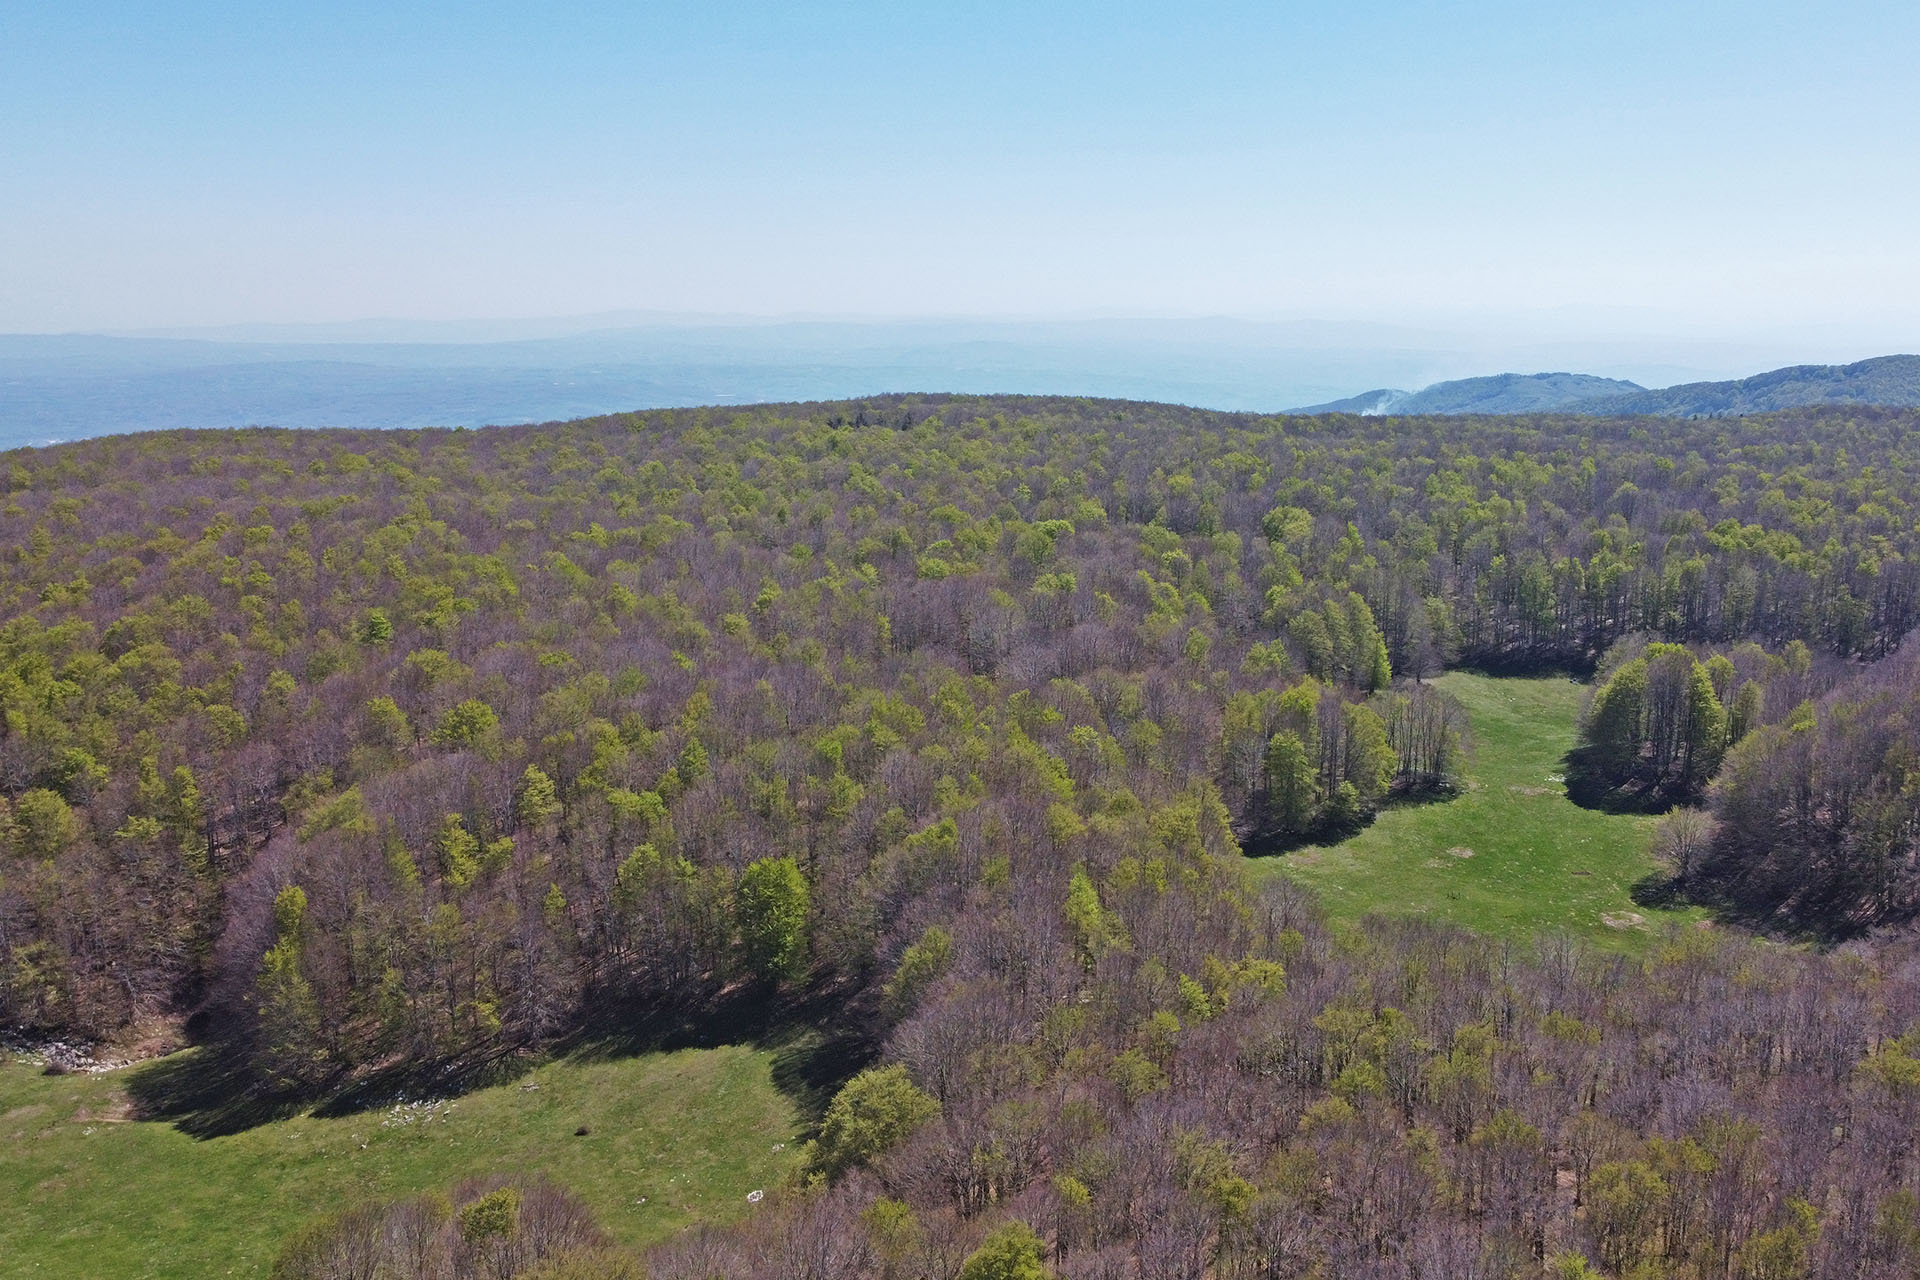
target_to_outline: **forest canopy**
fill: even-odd
[[[0,520],[0,1023],[102,1037],[154,1018],[186,1018],[263,1091],[310,1095],[395,1064],[455,1061],[546,1045],[602,1015],[807,992],[854,1013],[879,1064],[850,1083],[787,1222],[785,1274],[1255,1275],[1520,1273],[1563,1251],[1616,1274],[1789,1275],[1813,1256],[1920,1258],[1911,1206],[1912,977],[1866,1003],[1859,971],[1681,937],[1644,973],[1568,949],[1525,960],[1493,943],[1399,924],[1341,937],[1294,891],[1251,887],[1240,853],[1349,831],[1397,793],[1446,792],[1470,743],[1457,706],[1422,680],[1448,666],[1599,673],[1587,727],[1611,785],[1712,800],[1718,825],[1692,875],[1787,912],[1846,907],[1873,923],[1913,913],[1910,685],[1843,689],[1835,673],[1890,655],[1916,620],[1920,417],[1854,407],[1719,420],[1279,418],[1069,399],[884,397],[860,403],[647,413],[490,431],[159,433],[7,454]],[[760,1237],[703,1237],[657,1260],[656,1276],[746,1274],[776,1252]],[[419,1219],[438,1250],[465,1247],[447,1215],[415,1204],[352,1227]],[[1791,842],[1770,841],[1774,815],[1812,795]]]
[[[1642,784],[1694,793],[1756,709],[1761,684],[1737,645],[1869,659],[1889,651],[1914,619],[1913,415],[1858,409],[1691,423],[1556,418],[1280,419],[1093,401],[892,398],[860,404],[663,412],[494,431],[160,433],[8,454],[0,673],[5,1020],[102,1034],[146,1014],[209,1008],[290,1078],[564,1030],[590,989],[676,1000],[738,972],[872,982],[990,868],[1063,891],[1066,868],[1147,866],[1352,827],[1394,789],[1445,785],[1464,727],[1417,679],[1446,665],[1593,667],[1621,639],[1644,634],[1657,646],[1604,676],[1595,717],[1634,724],[1602,750]],[[1660,644],[1726,647],[1712,673]],[[1804,697],[1773,695],[1768,718]]]

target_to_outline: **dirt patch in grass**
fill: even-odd
[[[1448,849],[1447,853],[1452,857],[1458,859],[1468,859],[1475,856],[1475,851],[1471,848],[1464,846],[1455,846]]]
[[[1645,916],[1640,913],[1631,911],[1604,912],[1601,917],[1603,923],[1610,928],[1620,930],[1635,928],[1645,923]]]
[[[128,1123],[134,1119],[134,1109],[131,1101],[126,1095],[116,1093],[109,1096],[98,1105],[92,1106],[83,1105],[76,1110],[72,1118],[75,1123]]]

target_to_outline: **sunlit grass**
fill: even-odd
[[[1368,829],[1338,845],[1254,860],[1256,875],[1286,875],[1316,890],[1335,919],[1352,920],[1370,912],[1427,915],[1498,936],[1561,931],[1613,949],[1637,951],[1651,942],[1666,923],[1704,920],[1703,909],[1656,909],[1634,903],[1630,887],[1656,869],[1648,850],[1654,819],[1582,809],[1567,799],[1562,779],[1564,753],[1573,745],[1582,686],[1565,678],[1498,678],[1455,671],[1435,682],[1466,704],[1475,739],[1466,792],[1448,801],[1391,807]]]
[[[747,1194],[779,1183],[797,1157],[801,1114],[774,1083],[775,1053],[734,1045],[613,1059],[574,1058],[541,1065],[515,1081],[426,1105],[388,1107],[330,1119],[304,1115],[201,1140],[168,1123],[129,1119],[128,1072],[50,1077],[21,1064],[0,1064],[0,1275],[117,1278],[265,1276],[283,1236],[307,1218],[361,1199],[444,1189],[468,1175],[541,1172],[584,1197],[612,1236],[636,1244],[660,1239],[698,1221],[723,1221],[750,1211]]]

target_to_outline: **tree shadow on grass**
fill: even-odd
[[[1567,796],[1577,806],[1606,813],[1629,815],[1656,815],[1668,812],[1685,797],[1638,778],[1623,784],[1613,782],[1600,767],[1596,753],[1589,747],[1576,747],[1561,757]]]
[[[1447,670],[1499,679],[1561,677],[1580,684],[1592,678],[1598,656],[1572,659],[1558,653],[1521,650],[1508,655],[1483,655]]]
[[[1681,878],[1663,870],[1656,870],[1636,880],[1629,888],[1629,896],[1635,905],[1656,910],[1680,909],[1697,904],[1688,896],[1685,884]]]
[[[309,1112],[322,1119],[353,1114],[416,1098],[453,1096],[515,1079],[537,1063],[531,1056],[506,1051],[449,1061],[409,1064],[376,1071],[331,1089],[292,1090],[276,1086],[228,1047],[209,1043],[133,1068],[127,1079],[126,1090],[139,1119],[172,1123],[180,1131],[198,1139],[224,1137]]]
[[[311,1112],[318,1118],[338,1118],[381,1109],[403,1102],[451,1097],[515,1081],[538,1065],[539,1057],[510,1048],[449,1060],[399,1064],[353,1080],[319,1097]]]
[[[401,1063],[301,1094],[275,1088],[237,1054],[217,1045],[202,1045],[135,1068],[128,1076],[126,1089],[140,1119],[167,1122],[197,1140],[228,1136],[309,1111],[318,1118],[337,1118],[382,1109],[401,1101],[451,1097],[513,1081],[551,1060],[608,1061],[682,1049],[744,1044],[772,1054],[772,1082],[813,1126],[838,1088],[877,1055],[876,1018],[856,1018],[843,991],[821,990],[778,996],[763,989],[739,988],[698,1004],[666,1008],[601,1004],[581,1031],[540,1049],[509,1046],[455,1058]]]
[[[1307,848],[1324,848],[1342,843],[1370,827],[1381,815],[1391,810],[1422,807],[1447,803],[1466,794],[1465,786],[1439,785],[1391,792],[1375,812],[1363,819],[1339,824],[1324,824],[1308,832],[1258,831],[1250,833],[1239,840],[1243,856],[1250,858],[1268,858]]]
[[[305,1106],[299,1099],[264,1090],[257,1074],[232,1055],[212,1046],[197,1046],[133,1068],[126,1079],[126,1090],[139,1119],[168,1122],[198,1140],[227,1136],[298,1114]]]
[[[816,1033],[797,1036],[775,1050],[772,1062],[772,1082],[797,1108],[810,1132],[817,1129],[833,1097],[850,1078],[874,1059],[875,1047],[862,1036]]]
[[[1746,906],[1719,894],[1696,892],[1685,879],[1662,868],[1639,878],[1629,888],[1629,896],[1636,906],[1657,910],[1678,910],[1697,908],[1707,911],[1714,924],[1785,944],[1830,948],[1861,935],[1862,930],[1844,927],[1822,929],[1789,919],[1776,911]]]
[[[668,1009],[607,1010],[558,1049],[557,1056],[591,1060],[605,1060],[690,1048],[745,1045],[771,1053],[772,1082],[790,1099],[810,1126],[817,1123],[840,1085],[877,1057],[881,1020],[837,986],[778,996],[751,985],[732,989],[696,1006]]]

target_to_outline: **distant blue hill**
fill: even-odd
[[[1352,413],[1364,415],[1485,414],[1575,412],[1609,416],[1644,415],[1678,417],[1735,415],[1823,404],[1850,403],[1902,407],[1920,406],[1920,355],[1891,355],[1844,365],[1791,366],[1737,380],[1691,383],[1653,390],[1620,380],[1570,373],[1510,374],[1442,382],[1414,392],[1382,389],[1292,411],[1301,414]]]
[[[1647,390],[1635,383],[1579,373],[1506,374],[1441,382],[1415,392],[1384,389],[1294,411],[1309,414],[1340,412],[1365,414],[1494,414],[1561,410],[1580,402]]]

